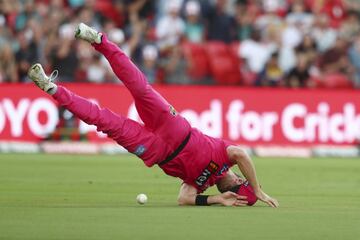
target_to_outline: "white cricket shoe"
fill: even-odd
[[[94,29],[83,23],[81,23],[76,27],[75,32],[75,38],[83,39],[84,40],[90,43],[95,43],[100,44],[101,42],[101,36],[103,35]]]
[[[46,92],[50,94],[54,94],[55,93],[57,89],[57,85],[56,84],[52,82],[56,78],[58,74],[58,70],[54,70],[49,77],[45,74],[43,67],[39,63],[35,63],[37,64],[32,65],[28,72],[28,77],[41,89]]]

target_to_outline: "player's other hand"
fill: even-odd
[[[255,194],[259,200],[267,204],[271,207],[277,208],[278,206],[279,208],[279,204],[278,201],[274,198],[273,198],[268,195],[261,189],[260,189],[256,191],[255,190]]]
[[[228,191],[219,195],[220,200],[219,201],[222,205],[227,206],[246,206],[248,202],[247,202],[246,198],[248,197],[239,195],[233,192]]]

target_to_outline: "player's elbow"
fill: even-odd
[[[188,205],[188,204],[185,197],[181,196],[178,196],[177,202],[179,206],[183,206]]]
[[[182,206],[189,205],[194,205],[197,192],[196,188],[195,188],[192,186],[185,183],[181,185],[180,191],[178,197],[178,205]]]
[[[231,148],[229,151],[229,157],[233,162],[237,164],[247,160],[247,155],[246,151],[239,147],[234,147],[236,146],[232,147]]]
[[[194,205],[195,203],[195,196],[189,195],[179,195],[177,201],[178,205],[181,206]]]

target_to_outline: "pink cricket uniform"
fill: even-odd
[[[119,144],[142,159],[146,166],[150,167],[158,163],[165,173],[171,176],[178,177],[186,183],[195,187],[200,193],[210,186],[214,185],[228,170],[233,165],[227,157],[226,148],[229,145],[220,139],[207,136],[191,126],[183,117],[177,114],[172,106],[149,85],[145,77],[141,72],[120,49],[103,35],[101,44],[93,44],[96,50],[103,54],[109,62],[114,72],[129,90],[135,101],[135,105],[144,125],[117,114],[105,108],[101,108],[97,105],[79,96],[60,86],[52,97],[86,123],[97,126],[98,131],[102,131]],[[164,164],[160,163],[185,144],[184,148],[171,160]]]

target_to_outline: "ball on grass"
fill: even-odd
[[[147,202],[148,198],[147,198],[146,194],[140,193],[142,194],[137,195],[136,199],[139,204],[145,204]]]

